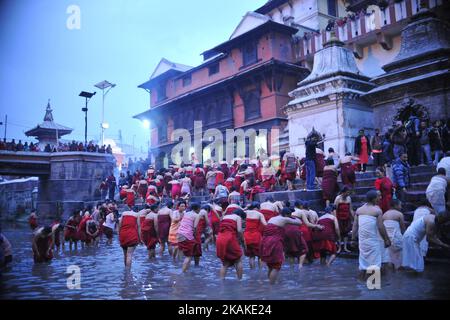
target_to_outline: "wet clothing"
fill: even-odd
[[[284,253],[283,255],[285,233],[285,229],[276,225],[268,223],[264,230],[260,248],[260,254],[261,260],[265,262],[270,269],[275,269],[280,270],[284,260]]]
[[[262,236],[262,224],[260,219],[246,218],[246,224],[245,229],[243,234],[246,245],[245,255],[251,257],[260,255],[259,252]]]
[[[217,257],[221,260],[223,264],[227,263],[233,265],[241,258],[242,254],[242,250],[238,240],[237,229],[237,221],[230,219],[225,219],[221,222],[218,235],[216,241],[216,251]]]

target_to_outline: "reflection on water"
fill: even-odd
[[[317,263],[306,265],[301,272],[284,264],[280,276],[279,283],[272,286],[268,283],[266,269],[258,270],[250,270],[245,259],[243,280],[238,281],[235,276],[235,271],[230,269],[224,282],[218,279],[220,263],[213,251],[205,252],[199,267],[192,265],[187,274],[181,274],[181,261],[174,264],[166,252],[163,257],[151,262],[147,259],[146,247],[140,246],[136,249],[132,269],[127,271],[123,265],[123,255],[116,236],[112,245],[108,246],[103,238],[98,248],[91,248],[70,252],[66,245],[66,251],[57,255],[50,263],[37,265],[33,263],[31,247],[31,232],[27,226],[3,227],[4,233],[12,243],[14,252],[12,266],[0,276],[0,298],[7,299],[178,299],[249,299],[254,300],[277,299],[441,299],[450,297],[448,265],[427,265],[425,273],[419,276],[413,276],[402,273],[382,277],[382,290],[368,290],[365,283],[357,280],[358,262],[353,259],[337,259],[330,269]],[[81,270],[81,289],[67,289],[67,279],[70,275],[66,269],[72,265],[78,265]]]

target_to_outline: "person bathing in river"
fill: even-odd
[[[242,231],[242,220],[246,220],[246,213],[241,209],[236,209],[230,214],[224,216],[222,220],[216,242],[216,250],[217,256],[222,262],[222,266],[220,272],[221,279],[224,279],[227,271],[229,267],[235,266],[238,280],[242,279],[243,271],[242,258],[242,250],[240,243],[245,247],[245,244]]]
[[[370,190],[366,195],[367,203],[357,209],[352,232],[352,238],[353,242],[358,236],[359,242],[359,263],[360,277],[364,277],[364,275],[368,275],[367,270],[375,266],[381,269],[382,263],[389,262],[385,260],[386,253],[385,248],[389,247],[391,243],[382,220],[383,213],[381,209],[378,205],[380,198],[379,192],[375,190]]]
[[[261,243],[260,252],[262,261],[266,263],[268,267],[268,277],[271,284],[275,283],[277,279],[279,271],[284,261],[284,252],[283,254],[285,231],[284,227],[288,224],[292,224],[300,226],[301,222],[299,220],[291,218],[291,211],[288,207],[281,210],[281,215],[273,217],[268,221],[268,223],[263,232],[263,237]]]
[[[41,227],[36,230],[33,236],[32,242],[33,258],[35,263],[50,262],[53,258],[53,251],[52,249],[53,245],[52,236],[53,238],[52,228],[50,225],[45,227]]]
[[[321,264],[325,264],[329,267],[336,258],[337,249],[336,242],[340,244],[340,235],[339,224],[337,219],[335,215],[333,215],[334,207],[327,207],[324,214],[319,217],[317,224],[318,224],[324,227],[321,230],[315,229],[312,235],[313,240],[314,258],[320,258]]]
[[[181,220],[178,230],[177,236],[178,246],[179,250],[182,251],[185,257],[182,268],[182,271],[186,273],[189,268],[190,264],[193,257],[197,257],[198,250],[195,247],[199,245],[195,238],[195,229],[197,228],[200,218],[199,212],[200,210],[200,205],[196,203],[192,203],[190,207],[190,211],[186,212]]]
[[[169,231],[168,240],[169,244],[168,248],[169,252],[173,258],[174,262],[178,259],[179,255],[179,251],[178,244],[177,235],[180,223],[184,215],[186,207],[186,202],[180,201],[178,204],[177,210],[175,210],[170,213],[171,223]]]
[[[255,258],[258,257],[258,264],[260,269],[262,263],[260,259],[260,254],[259,250],[261,242],[262,236],[262,230],[267,224],[263,214],[258,211],[259,207],[259,202],[253,202],[246,211],[245,228],[243,235],[245,242],[245,255],[249,257],[249,263],[252,270],[255,266]]]
[[[141,231],[140,220],[139,220],[136,206],[133,211],[127,211],[123,212],[121,217],[119,220],[119,238],[120,244],[123,250],[124,256],[124,263],[127,268],[130,268],[132,264],[132,259],[133,253],[137,245],[142,242],[141,237]]]
[[[68,220],[65,226],[64,233],[64,239],[65,241],[69,241],[69,248],[71,252],[72,250],[72,245],[75,244],[75,250],[77,250],[77,245],[79,240],[79,236],[77,230],[77,228],[81,220],[80,211],[76,209],[72,214],[72,215]]]
[[[146,215],[141,222],[142,241],[147,248],[148,252],[149,259],[152,259],[156,257],[155,249],[158,242],[158,213],[157,215],[158,207],[156,204],[151,205],[149,210],[146,211]]]
[[[158,222],[158,232],[160,248],[160,256],[162,256],[165,250],[166,244],[168,244],[168,239],[171,222],[170,214],[172,213],[173,202],[170,200],[168,200],[165,206],[160,209],[157,214],[158,214],[157,220]]]

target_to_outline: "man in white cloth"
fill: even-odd
[[[443,168],[439,168],[437,175],[433,176],[426,190],[426,197],[432,206],[435,211],[437,215],[444,214],[446,210],[446,204],[445,197],[448,181],[446,177],[446,170]]]
[[[389,262],[385,260],[386,252],[385,248],[389,247],[391,243],[383,223],[382,215],[383,216],[382,210],[378,205],[380,198],[379,193],[375,190],[370,190],[366,195],[367,203],[357,209],[352,232],[352,239],[354,242],[357,236],[359,239],[359,269],[361,272],[360,276],[364,275],[368,269],[375,267],[381,268],[383,262]]]
[[[426,237],[428,241],[447,249],[450,249],[450,246],[442,242],[437,236],[439,227],[449,220],[447,215],[436,216],[433,214],[429,215],[426,215],[412,222],[404,234],[403,239],[403,247],[402,268],[406,268],[414,270],[416,272],[424,272],[424,261],[420,245],[421,240]]]
[[[387,233],[391,242],[391,246],[386,248],[389,258],[390,262],[395,270],[401,266],[402,260],[402,254],[403,236],[402,236],[406,229],[403,213],[401,212],[402,206],[400,200],[394,198],[391,202],[391,209],[387,211],[383,214],[383,223],[385,227]]]
[[[434,214],[434,210],[430,207],[429,208],[429,204],[427,200],[424,200],[419,203],[419,207],[414,211],[413,220],[414,221],[415,221],[426,215]],[[425,258],[427,254],[428,250],[428,242],[425,236],[420,243],[420,247],[422,254],[423,257]]]

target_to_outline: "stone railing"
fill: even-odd
[[[420,0],[405,0],[393,3],[382,9],[378,7],[374,10],[368,10],[366,13],[362,12],[354,15],[352,18],[348,17],[345,22],[341,19],[336,19],[336,37],[340,40],[349,44],[353,45],[353,50],[357,58],[362,58],[362,51],[358,46],[358,42],[371,35],[387,50],[391,49],[391,45],[389,36],[385,35],[382,31],[409,18],[419,11],[420,7]],[[318,33],[307,33],[300,39],[298,57],[300,60],[304,60],[310,55],[323,48],[323,44],[330,39],[331,31],[322,30]],[[429,9],[442,5],[445,0],[428,0]]]

